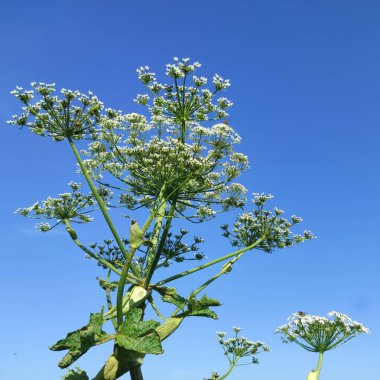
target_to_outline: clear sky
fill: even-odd
[[[209,288],[208,294],[222,301],[218,321],[196,318],[186,320],[181,331],[164,343],[164,356],[147,358],[144,367],[145,379],[196,380],[227,369],[227,363],[215,339],[215,331],[230,331],[232,325],[241,326],[244,334],[252,340],[261,339],[271,347],[272,353],[260,355],[260,365],[238,367],[229,379],[291,380],[302,379],[315,366],[317,357],[294,345],[284,345],[274,331],[291,313],[299,310],[322,315],[332,310],[341,311],[371,328],[371,335],[356,338],[337,350],[326,354],[321,379],[370,380],[378,373],[379,343],[379,208],[380,2],[365,0],[276,0],[108,1],[92,0],[40,1],[0,0],[0,75],[1,173],[0,236],[2,244],[0,273],[1,305],[1,325],[0,365],[2,378],[16,380],[32,379],[45,380],[59,379],[65,372],[56,367],[62,353],[49,352],[48,347],[71,331],[87,323],[89,312],[97,312],[105,301],[95,278],[102,270],[83,257],[61,229],[45,235],[35,231],[33,221],[13,215],[14,210],[66,191],[69,180],[80,180],[68,145],[41,138],[6,124],[11,115],[19,112],[20,106],[9,93],[16,85],[26,86],[32,81],[55,82],[58,87],[93,91],[108,106],[128,112],[141,111],[132,99],[142,88],[136,77],[135,68],[146,65],[163,74],[165,64],[175,56],[195,59],[203,63],[202,74],[209,76],[216,72],[231,80],[232,86],[227,94],[235,104],[231,111],[230,123],[242,137],[240,151],[250,156],[251,168],[241,179],[250,192],[269,192],[276,196],[272,204],[304,218],[303,226],[316,234],[319,239],[270,255],[254,252],[246,255],[228,276]],[[231,250],[217,230],[221,222],[217,221],[201,227],[206,240],[204,251],[210,259]],[[93,376],[112,349],[109,345],[92,350],[77,364]],[[81,232],[85,242],[110,237],[102,224],[90,225]],[[200,284],[207,274],[177,283],[180,292]]]

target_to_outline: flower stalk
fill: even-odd
[[[323,357],[323,352],[319,352],[318,362],[316,372],[316,380],[320,379],[319,378],[320,373],[322,365]]]
[[[87,170],[84,165],[79,153],[72,139],[68,138],[69,143],[72,149],[77,161],[84,176],[97,202],[106,222],[108,225],[118,245],[118,246],[126,260],[128,260],[131,262],[133,255],[130,254],[129,257],[124,245],[121,240],[113,223],[109,216],[105,205],[90,177]],[[134,275],[138,276],[138,274],[133,265],[129,264]]]

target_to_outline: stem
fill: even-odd
[[[191,292],[190,297],[194,297],[202,291],[209,285],[214,281],[220,277],[222,275],[228,273],[232,270],[232,265],[245,253],[243,252],[236,256],[231,260],[225,264],[223,266],[220,272],[219,272],[204,283],[197,289]],[[172,317],[176,316],[181,309],[180,307],[177,307],[171,315],[170,317]]]
[[[123,322],[123,307],[122,302],[123,298],[124,288],[128,274],[129,268],[136,249],[131,249],[128,257],[123,267],[123,268],[120,279],[117,292],[117,301],[116,305],[117,313],[117,322],[118,328],[120,327]]]
[[[205,289],[205,288],[222,275],[228,273],[232,268],[233,263],[237,261],[243,254],[242,252],[241,254],[236,256],[233,260],[230,261],[224,265],[223,266],[220,272],[219,272],[208,280],[201,286],[190,294],[193,296],[195,296]]]
[[[141,365],[137,365],[139,366],[132,367],[130,370],[130,374],[131,380],[143,380],[143,377],[141,369]]]
[[[86,247],[76,238],[71,237],[73,238],[72,239],[76,245],[89,255],[91,257],[98,261],[114,272],[120,276],[121,275],[121,271],[114,266],[112,264],[98,256]],[[69,222],[69,220],[65,219],[64,218],[64,222],[66,226],[66,229],[73,230]],[[131,274],[129,275],[131,280],[139,280]]]
[[[122,242],[109,216],[105,205],[97,190],[92,181],[85,167],[77,149],[74,143],[70,137],[68,140],[78,163],[95,198],[106,221],[123,255],[127,259],[128,255]],[[139,274],[132,264],[131,269],[135,276]]]
[[[106,294],[107,306],[109,312],[111,310],[113,305],[112,306],[111,293],[109,288],[107,288],[106,290]],[[115,330],[117,329],[117,324],[115,318],[112,318],[111,320]],[[111,278],[111,272],[109,269],[107,276],[107,281],[110,282]]]
[[[175,210],[175,204],[176,204],[175,200],[174,200],[171,206],[168,214],[166,217],[166,222],[164,228],[163,233],[161,237],[159,245],[148,270],[148,273],[144,283],[144,287],[148,287],[150,282],[158,263],[167,238],[168,233],[170,228]]]
[[[118,328],[123,322],[123,315],[122,304],[124,288],[128,274],[129,268],[134,269],[131,262],[137,248],[131,248],[129,254],[126,259],[121,275],[117,292],[117,301],[116,305],[117,311],[117,320]],[[163,204],[165,204],[165,198],[162,203],[160,199],[163,199],[163,193],[165,189],[165,184],[161,190],[158,198],[160,203],[156,209],[151,211],[149,216],[141,229],[141,233],[144,235],[146,231],[149,227],[151,223],[157,215]]]
[[[180,273],[163,280],[159,281],[156,285],[156,286],[160,286],[167,283],[177,279],[188,275],[211,266],[220,262],[228,259],[234,256],[242,254],[249,250],[253,249],[255,247],[259,244],[265,239],[265,235],[259,239],[254,243],[249,246],[236,251],[218,258],[209,262],[199,266]]]
[[[320,379],[319,378],[319,376],[321,369],[323,357],[323,352],[319,352],[318,362],[316,371],[317,373],[316,380]]]
[[[166,206],[166,202],[164,199],[163,201],[159,200],[160,205],[158,211],[155,225],[153,230],[153,234],[151,240],[152,245],[149,250],[147,261],[148,275],[144,282],[144,287],[148,286],[151,276],[151,272],[154,271],[154,264],[156,260],[157,252],[156,248],[157,248],[158,239],[160,234],[165,213]]]
[[[236,360],[232,362],[229,369],[225,374],[218,378],[218,380],[222,380],[226,378],[232,371],[236,364],[237,360]]]
[[[152,296],[151,296],[147,299],[148,301],[151,305],[153,309],[156,313],[158,317],[164,321],[166,321],[166,318],[161,314],[154,301]]]

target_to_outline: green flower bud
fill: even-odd
[[[310,372],[309,373],[306,380],[318,380],[318,375],[317,371],[313,370]]]

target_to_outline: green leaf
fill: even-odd
[[[187,315],[190,316],[199,316],[211,318],[217,320],[218,318],[217,314],[213,311],[207,308],[203,308],[205,309],[198,310],[194,310],[188,313]]]
[[[120,327],[115,339],[116,343],[128,350],[132,350],[140,353],[153,354],[159,354],[163,353],[160,339],[158,334],[155,330],[160,324],[159,322],[152,320],[146,321],[142,321],[142,310],[138,308],[133,308],[126,316],[126,320]]]
[[[76,367],[76,370],[74,370],[70,369],[68,374],[62,377],[62,380],[89,380],[89,378],[85,371],[83,371],[78,367]]]
[[[152,289],[158,292],[161,296],[168,295],[172,295],[176,294],[176,288],[172,287],[157,286],[153,286]]]
[[[54,351],[69,350],[69,351],[59,363],[58,366],[61,368],[65,368],[69,366],[90,349],[90,348],[107,340],[107,333],[102,330],[102,326],[104,322],[103,315],[102,313],[90,314],[90,320],[88,324],[80,329],[74,331],[67,334],[66,338],[59,341],[54,345],[49,348]]]
[[[190,297],[189,303],[188,305],[188,309],[186,313],[189,316],[200,316],[207,317],[215,319],[219,319],[218,318],[217,314],[213,311],[210,310],[209,307],[213,307],[221,305],[219,301],[218,300],[207,297],[207,295],[204,295],[201,299],[197,300],[193,297]]]
[[[195,301],[200,303],[198,304],[205,307],[216,306],[221,306],[221,304],[219,300],[213,299],[206,296],[208,295],[204,295],[199,301],[195,300]]]
[[[188,303],[188,300],[176,293],[172,294],[165,294],[161,297],[162,301],[167,302],[173,304],[183,310]]]
[[[198,300],[191,296],[188,300],[175,293],[173,294],[165,294],[160,298],[164,301],[173,304],[183,310],[184,310],[187,305],[187,310],[182,313],[186,316],[200,316],[218,319],[217,314],[209,309],[209,307],[213,307],[221,305],[219,301],[215,299],[210,298],[205,295],[200,299]]]

